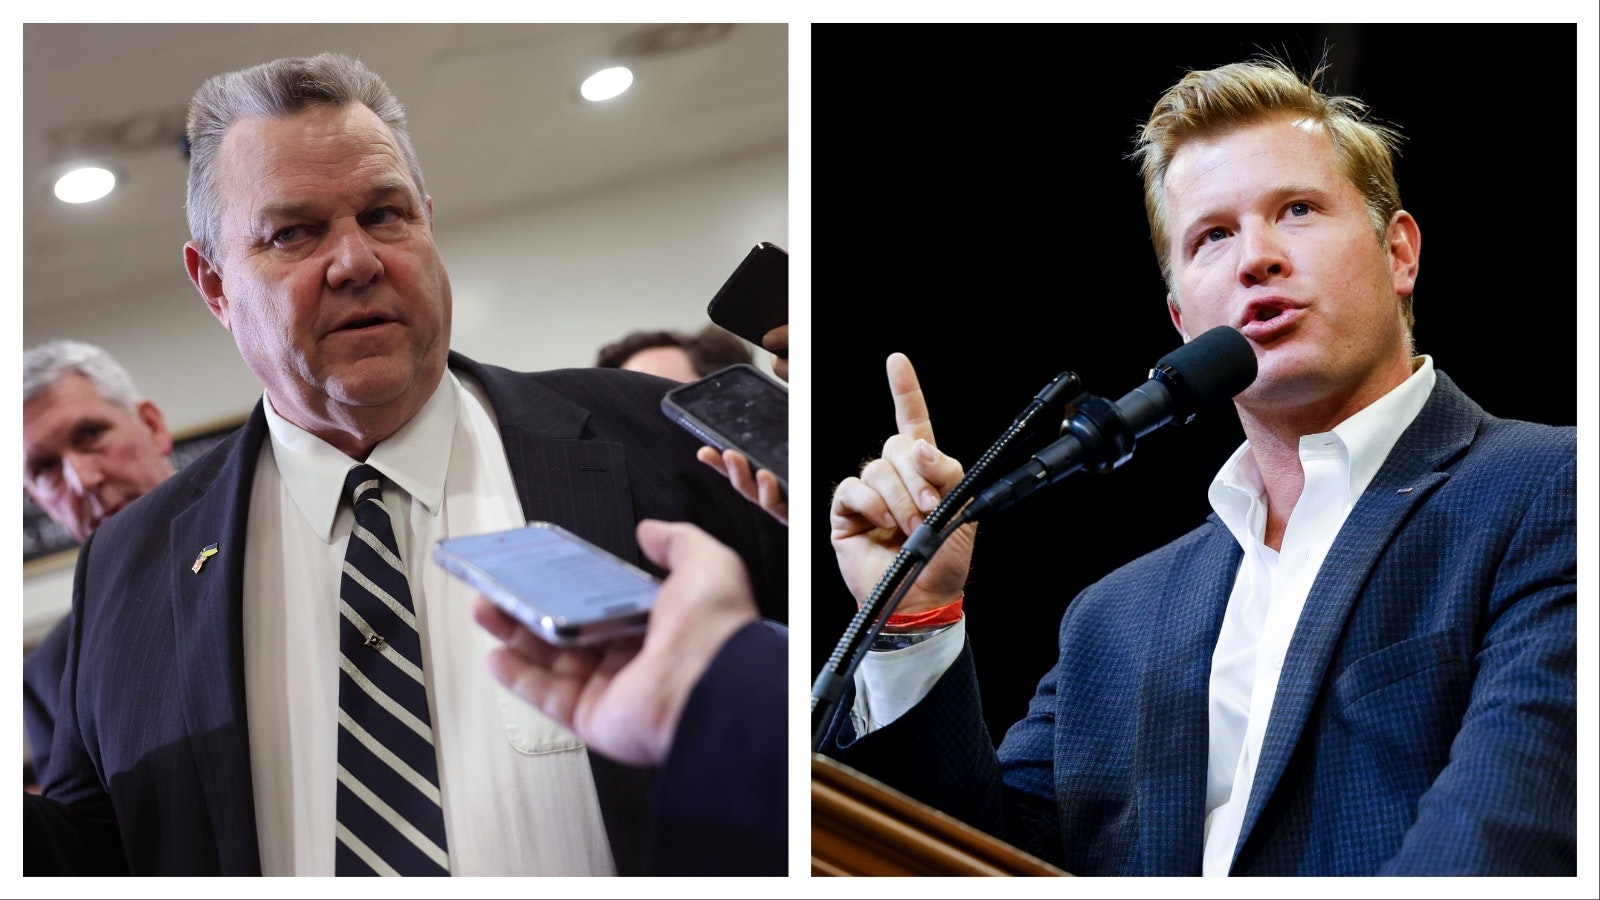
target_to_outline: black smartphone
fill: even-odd
[[[565,646],[584,646],[644,632],[659,588],[658,578],[555,524],[535,520],[524,527],[437,541],[434,552],[435,561],[451,574],[468,583],[549,643]]]
[[[751,249],[710,301],[706,312],[712,322],[759,347],[766,332],[788,323],[788,254],[784,249],[770,242],[761,242]]]
[[[724,368],[693,382],[683,384],[669,390],[661,401],[663,412],[704,442],[720,450],[737,450],[749,460],[753,469],[766,469],[776,476],[785,496],[787,491],[788,435],[788,387],[750,364],[739,363]]]

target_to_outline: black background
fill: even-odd
[[[984,453],[1052,376],[1070,369],[1096,394],[1113,400],[1143,381],[1153,361],[1178,346],[1148,235],[1131,138],[1159,95],[1188,69],[1207,68],[1272,50],[1302,69],[1325,54],[1332,65],[1324,89],[1358,97],[1406,136],[1397,171],[1403,205],[1420,223],[1422,255],[1415,301],[1417,347],[1492,414],[1574,425],[1577,406],[1576,276],[1593,251],[1577,245],[1577,214],[1591,199],[1576,196],[1577,25],[1158,25],[814,26],[812,31],[813,385],[813,678],[826,662],[856,608],[839,579],[827,537],[827,508],[833,485],[874,456],[895,426],[883,365],[889,352],[904,351],[918,370],[940,447],[969,465]],[[1129,463],[1107,476],[1081,473],[981,526],[965,608],[994,739],[1024,712],[1037,680],[1055,660],[1058,618],[1078,591],[1113,568],[1193,528],[1209,513],[1205,486],[1243,437],[1231,409],[1144,437]]]

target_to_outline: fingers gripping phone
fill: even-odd
[[[663,412],[702,441],[720,450],[737,450],[749,460],[753,469],[766,469],[775,475],[785,496],[787,492],[788,436],[788,387],[750,364],[738,363],[669,390],[661,401]]]
[[[710,301],[707,311],[710,321],[760,347],[765,333],[788,322],[788,253],[782,248],[769,242],[760,242],[750,251]]]
[[[571,532],[550,522],[534,521],[521,528],[437,541],[433,557],[444,569],[475,588],[546,641],[560,646],[584,646],[644,632],[659,586],[659,579]]]

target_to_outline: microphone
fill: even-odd
[[[1130,459],[1137,439],[1169,423],[1186,424],[1205,409],[1236,396],[1253,382],[1257,373],[1256,357],[1248,340],[1230,326],[1217,326],[1162,357],[1150,371],[1149,380],[1114,403],[1086,394],[1062,426],[1063,436],[1033,456],[1027,464],[989,486],[961,513],[965,523],[1008,509],[1035,491],[1052,484],[1081,469],[1107,473]]]

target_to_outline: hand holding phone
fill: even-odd
[[[462,579],[549,643],[564,646],[586,646],[644,632],[660,583],[654,576],[557,525],[536,520],[521,528],[442,540],[435,545],[434,559],[451,574]]]
[[[489,667],[497,680],[532,705],[575,732],[588,747],[629,765],[660,765],[672,746],[680,717],[689,696],[727,639],[759,616],[744,565],[735,552],[689,522],[641,521],[635,531],[642,553],[668,571],[651,614],[649,637],[643,643],[619,642],[605,647],[603,653],[587,648],[553,648],[533,638],[493,603],[474,601],[473,618],[504,644],[490,652]],[[756,688],[764,704],[775,703],[780,709],[787,689],[783,679],[757,677]],[[734,677],[747,678],[741,669]]]
[[[781,489],[786,495],[788,452],[788,388],[750,364],[738,363],[669,390],[661,401],[662,410],[678,424],[718,451],[735,450],[743,454],[754,469],[764,469],[776,476]]]
[[[726,478],[739,494],[765,511],[783,525],[788,525],[787,499],[785,488],[772,473],[755,467],[738,450],[720,451],[708,444],[697,450],[696,459]]]

